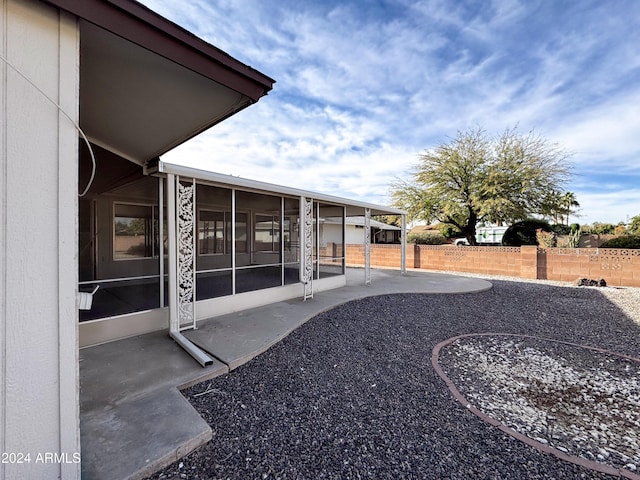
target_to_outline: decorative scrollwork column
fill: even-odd
[[[301,271],[301,281],[304,286],[304,301],[313,297],[313,209],[313,199],[301,198],[302,226],[301,231],[302,240]]]
[[[371,211],[369,208],[365,208],[364,223],[364,235],[365,265],[365,285],[371,285],[371,218]]]
[[[177,182],[177,234],[178,264],[177,273],[178,279],[177,283],[178,291],[178,314],[180,327],[195,327],[196,318],[195,311],[195,233],[195,180],[188,184],[182,183],[178,177]]]

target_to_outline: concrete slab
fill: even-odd
[[[101,480],[142,478],[183,456],[211,438],[211,430],[176,389],[188,386],[228,372],[264,351],[317,314],[349,301],[369,296],[399,293],[457,294],[482,291],[491,288],[491,283],[480,279],[410,270],[405,276],[394,270],[372,270],[372,285],[364,286],[364,269],[347,269],[347,287],[315,294],[312,300],[296,299],[219,317],[198,323],[198,330],[183,332],[188,338],[218,359],[212,366],[203,368],[170,339],[167,332],[157,332],[80,350],[80,411],[83,478]]]
[[[119,404],[111,408],[93,411],[84,415],[81,425],[81,442],[82,478],[107,480],[136,479],[142,478],[175,461],[211,439],[212,435],[211,429],[179,391],[174,388],[155,392]]]
[[[80,350],[79,358],[80,370],[80,398],[81,412],[112,406],[162,388],[172,388],[205,380],[228,372],[226,365],[218,361],[204,369],[168,336],[167,331],[160,331]]]

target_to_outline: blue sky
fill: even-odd
[[[494,136],[515,125],[523,135],[533,130],[573,153],[574,180],[568,186],[581,204],[578,223],[626,221],[640,212],[640,0],[430,0],[341,0],[189,0],[143,0],[144,4],[243,62],[276,79],[273,91],[259,102],[166,155],[164,160],[228,174],[388,205],[390,184],[396,178],[407,178],[420,153],[454,137],[459,130],[481,127]]]

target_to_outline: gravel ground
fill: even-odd
[[[491,279],[494,289],[482,293],[458,295],[428,295],[408,294],[381,296],[350,302],[315,317],[268,351],[229,374],[183,391],[213,429],[213,441],[154,475],[152,479],[450,479],[597,479],[614,478],[543,453],[490,426],[457,402],[431,365],[431,352],[438,343],[455,336],[472,333],[497,332],[546,337],[605,349],[640,358],[640,289],[624,289],[558,286],[547,282],[529,283]]]
[[[636,472],[640,463],[640,361],[601,351],[538,338],[489,334],[485,336],[465,336],[445,345],[440,351],[438,363],[459,392],[464,396],[463,404],[477,407],[483,413],[531,439],[560,451],[595,462],[595,467],[605,464],[628,473]]]

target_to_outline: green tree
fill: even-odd
[[[401,216],[397,215],[379,215],[377,216],[372,216],[371,218],[380,222],[390,225],[400,227],[402,226]]]
[[[574,213],[574,208],[580,206],[574,193],[572,192],[565,192],[561,198],[561,202],[562,208],[566,217],[566,225],[569,225],[569,215]]]
[[[615,231],[615,226],[612,224],[608,223],[594,222],[591,227],[590,231],[594,234],[613,234]]]
[[[551,218],[554,225],[560,225],[564,214],[564,208],[562,202],[562,193],[558,191],[554,191],[550,192],[547,192],[545,200],[545,205],[541,214],[546,218]]]
[[[459,229],[471,245],[476,245],[476,226],[479,222],[498,223],[509,223],[549,211],[552,200],[563,192],[562,185],[571,177],[567,160],[568,154],[555,145],[535,134],[519,135],[515,129],[509,129],[496,139],[491,139],[484,130],[479,128],[458,133],[454,139],[422,154],[410,180],[399,180],[391,186],[393,204],[407,211],[410,220],[438,221]]]
[[[637,216],[632,217],[629,224],[627,228],[628,233],[635,235],[640,235],[640,215],[635,215]]]

